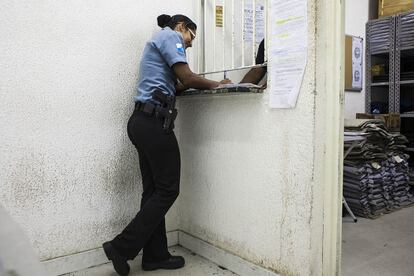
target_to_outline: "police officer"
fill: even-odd
[[[113,265],[116,272],[120,275],[127,275],[130,270],[127,260],[133,260],[143,248],[142,270],[171,269],[177,269],[184,266],[186,260],[181,256],[173,256],[168,252],[165,222],[165,215],[176,199],[179,193],[180,171],[180,154],[176,136],[172,130],[176,112],[174,106],[175,92],[189,88],[206,89],[216,88],[222,83],[229,83],[228,79],[218,82],[206,79],[192,72],[188,66],[185,50],[192,46],[192,42],[196,36],[197,26],[192,20],[183,15],[160,15],[157,19],[162,30],[156,33],[146,44],[140,64],[140,73],[135,100],[135,109],[129,120],[127,129],[129,137],[138,152],[143,185],[143,191],[140,210],[132,221],[127,225],[123,231],[112,240],[104,243],[103,248],[106,255]]]

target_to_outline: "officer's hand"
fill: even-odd
[[[220,81],[220,84],[232,84],[233,82],[229,79],[224,79]]]

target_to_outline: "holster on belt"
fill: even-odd
[[[164,131],[169,132],[171,132],[174,128],[174,122],[176,118],[178,113],[176,108],[175,107],[175,106],[176,101],[175,96],[165,95],[162,91],[158,90],[154,92],[153,98],[161,103],[161,108],[157,108],[156,112],[164,118],[163,127]]]

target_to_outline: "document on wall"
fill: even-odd
[[[243,32],[243,40],[246,42],[252,42],[253,40],[253,22],[254,14],[253,7],[252,3],[246,3],[244,6],[244,16],[243,23],[244,21]]]
[[[264,10],[264,6],[259,4],[256,5],[255,20],[255,40],[256,44],[260,44],[264,37],[265,29],[265,23]]]
[[[219,5],[216,5],[215,15],[216,23],[215,21],[216,27],[223,27],[224,24],[223,19],[223,6]]]
[[[352,40],[352,88],[358,89],[362,89],[362,55],[363,43],[362,38],[357,37],[353,37]]]
[[[244,19],[243,34],[243,38],[245,42],[253,42],[253,33],[255,33],[255,40],[256,44],[260,44],[264,37],[265,27],[265,21],[264,6],[260,4],[256,4],[255,11],[253,8],[253,3],[246,3],[244,7]]]
[[[296,104],[302,84],[304,74],[307,62],[307,43],[308,45],[307,34],[308,29],[307,20],[307,0],[270,0],[269,4],[270,8],[269,20],[270,24],[270,35],[269,52],[271,56],[269,69],[271,76],[270,93],[269,104],[271,108],[294,108]]]

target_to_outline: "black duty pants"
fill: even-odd
[[[171,256],[168,251],[165,223],[165,215],[178,196],[179,192],[180,170],[180,155],[177,140],[173,132],[167,133],[162,129],[162,121],[139,111],[135,110],[128,123],[128,134],[130,139],[135,146],[138,152],[143,184],[143,191],[141,204],[141,208],[135,217],[118,236],[117,236],[110,242],[120,254],[129,259],[134,259],[138,254],[141,249],[143,249],[143,261],[156,261],[168,259]]]

